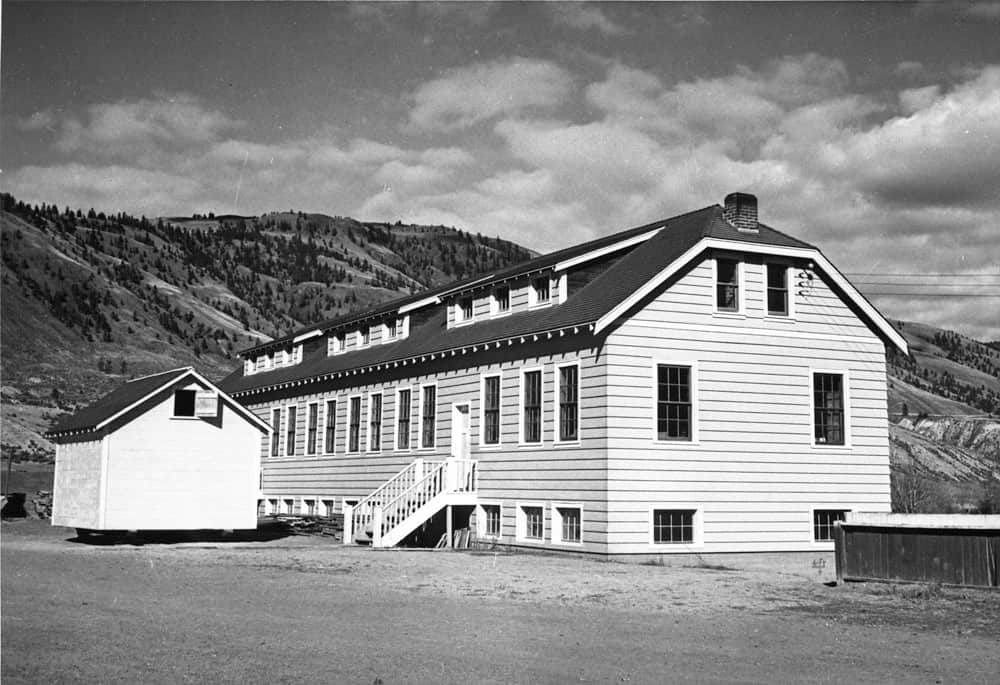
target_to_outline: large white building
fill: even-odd
[[[885,346],[907,351],[903,338],[816,248],[758,222],[756,197],[734,192],[724,203],[609,236],[486,275],[397,300],[371,310],[329,321],[245,351],[245,364],[220,386],[274,428],[257,446],[263,469],[261,505],[272,512],[334,513],[348,507],[351,538],[386,547],[420,534],[446,510],[469,522],[479,536],[505,544],[619,555],[684,552],[809,551],[831,549],[830,526],[847,511],[889,511],[890,495]]]

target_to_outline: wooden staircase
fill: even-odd
[[[426,460],[419,458],[413,462],[345,513],[344,544],[367,544],[381,548],[395,546],[446,505],[475,504],[477,487],[477,461],[453,458],[442,460]]]

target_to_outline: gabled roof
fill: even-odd
[[[205,378],[191,367],[184,367],[131,380],[122,385],[92,404],[71,415],[62,418],[46,435],[50,437],[65,437],[72,435],[96,432],[164,390],[180,383],[189,377],[206,387],[219,393],[229,404],[249,421],[262,430],[270,430],[269,426],[254,414],[228,396],[215,385]]]
[[[713,206],[625,231],[512,266],[485,277],[471,278],[382,305],[375,309],[303,329],[308,332],[395,311],[401,305],[446,293],[455,293],[548,269],[591,253],[600,254],[614,250],[616,244],[634,248],[561,304],[476,322],[471,325],[448,328],[443,306],[402,340],[331,356],[320,345],[298,364],[244,376],[242,367],[236,370],[219,384],[227,391],[237,396],[380,366],[394,364],[535,335],[599,332],[632,306],[640,293],[647,293],[707,249],[714,248],[793,254],[811,259],[835,276],[835,280],[862,309],[884,335],[905,350],[905,342],[871,305],[833,268],[816,247],[761,224],[756,232],[739,231],[724,218],[721,206]]]

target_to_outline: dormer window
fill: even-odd
[[[493,314],[503,314],[510,311],[510,290],[508,286],[499,286],[495,288],[493,295]]]
[[[386,325],[386,336],[389,340],[397,338],[399,334],[400,324],[399,320],[395,319],[391,319]]]
[[[722,312],[740,312],[740,265],[736,259],[716,259],[716,310]]]
[[[338,332],[338,333],[331,335],[328,340],[328,355],[340,354],[344,352],[346,348],[345,334],[342,332]]]
[[[473,299],[471,296],[462,298],[459,303],[459,310],[462,321],[470,321],[473,317]]]
[[[297,364],[302,361],[303,353],[303,345],[299,344],[294,346],[291,351],[291,359],[289,363],[291,365]],[[287,351],[286,354],[287,357]]]
[[[548,305],[551,301],[551,283],[550,279],[547,275],[535,278],[531,282],[529,290],[529,307]]]
[[[255,371],[259,372],[265,370],[267,361],[267,355],[262,354],[255,357]]]
[[[178,417],[195,417],[196,390],[181,389],[174,392],[174,403],[173,416]]]
[[[371,338],[370,335],[370,327],[366,326],[361,328],[359,332],[360,334],[361,346],[369,346]]]

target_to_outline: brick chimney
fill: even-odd
[[[724,218],[740,231],[756,233],[758,229],[758,215],[757,196],[747,193],[735,192],[727,195],[725,199],[724,212]]]

